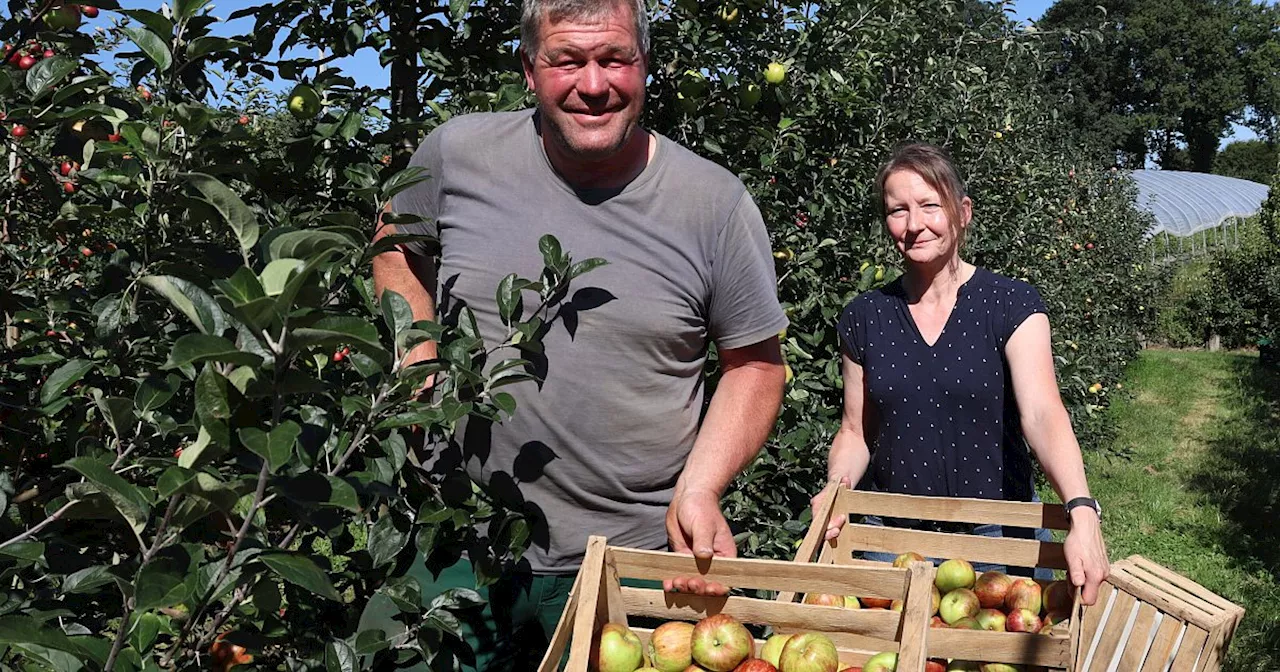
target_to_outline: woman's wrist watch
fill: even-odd
[[[1071,511],[1075,508],[1082,506],[1092,509],[1097,515],[1100,523],[1102,518],[1102,510],[1100,504],[1096,499],[1088,497],[1078,497],[1070,500],[1064,506],[1068,521],[1070,521]]]

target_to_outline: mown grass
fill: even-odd
[[[1091,487],[1106,509],[1104,532],[1113,560],[1137,553],[1189,577],[1248,610],[1232,644],[1225,669],[1235,671],[1280,670],[1280,521],[1277,517],[1280,475],[1280,374],[1260,367],[1257,357],[1246,354],[1148,350],[1129,368],[1125,385],[1129,394],[1112,407],[1118,430],[1115,448],[1128,459],[1097,451],[1086,456]]]

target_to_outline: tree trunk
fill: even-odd
[[[419,43],[418,36],[418,2],[414,1],[392,3],[393,8],[390,14],[390,29],[391,45],[394,56],[391,62],[390,82],[391,104],[390,113],[393,132],[399,131],[400,137],[393,141],[394,153],[391,168],[398,170],[406,166],[418,142],[417,133],[408,125],[421,120],[423,107],[419,97],[420,68],[418,62]]]

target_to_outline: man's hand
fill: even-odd
[[[709,559],[713,557],[736,557],[736,547],[733,536],[720,508],[718,495],[710,490],[677,491],[667,512],[666,525],[670,546],[674,552],[693,555],[700,559]],[[729,589],[721,583],[694,576],[664,580],[664,590],[669,592],[690,593],[718,596],[728,595]]]
[[[1085,507],[1078,507],[1072,511],[1071,528],[1064,543],[1064,551],[1067,561],[1070,580],[1073,585],[1082,588],[1081,602],[1090,607],[1096,603],[1099,585],[1109,577],[1109,562],[1101,530],[1100,522],[1095,512]]]

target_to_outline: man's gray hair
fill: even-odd
[[[633,15],[636,36],[643,54],[648,55],[650,44],[650,33],[646,0],[523,0],[521,26],[521,44],[526,54],[531,58],[536,54],[540,45],[540,36],[539,31],[544,15],[554,22],[566,20],[589,21],[601,20],[608,16],[620,5],[630,5]]]

